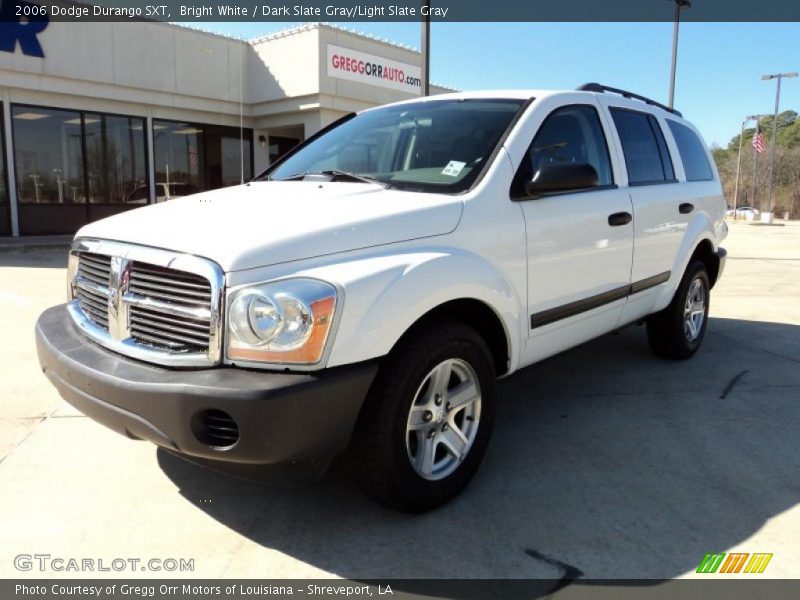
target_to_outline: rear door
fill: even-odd
[[[625,163],[627,178],[627,190],[632,200],[634,216],[634,253],[631,279],[634,292],[647,289],[668,281],[688,222],[686,215],[680,212],[682,190],[677,178],[671,154],[667,144],[660,119],[648,111],[635,109],[612,101],[605,101]]]

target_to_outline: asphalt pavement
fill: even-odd
[[[495,431],[486,460],[470,487],[448,506],[421,516],[397,514],[362,498],[341,468],[335,467],[322,481],[304,488],[281,488],[250,483],[205,471],[145,443],[126,439],[89,420],[61,400],[39,370],[32,329],[40,311],[64,300],[66,251],[58,247],[0,250],[0,479],[0,577],[147,577],[546,578],[690,578],[706,552],[773,552],[767,576],[800,578],[800,241],[800,223],[771,227],[731,224],[727,270],[712,295],[709,329],[702,350],[688,362],[668,362],[650,354],[643,327],[633,327],[601,338],[529,368],[501,382]],[[25,553],[84,559],[193,560],[193,571],[45,572],[16,570],[13,558]]]

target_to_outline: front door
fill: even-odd
[[[545,164],[560,163],[589,164],[597,171],[598,187],[546,195],[534,199],[516,198],[521,202],[526,226],[528,262],[528,305],[532,358],[539,359],[614,328],[629,290],[633,250],[633,211],[629,194],[616,188],[605,131],[595,105],[579,104],[557,108],[545,119],[535,136],[515,178],[516,186],[528,179]]]

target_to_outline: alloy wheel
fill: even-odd
[[[410,409],[406,430],[406,449],[412,466],[418,475],[428,480],[441,480],[455,471],[469,453],[477,434],[481,412],[481,392],[479,380],[473,368],[466,362],[460,359],[448,359],[440,363],[429,372],[418,389]]]
[[[701,334],[705,319],[706,304],[707,292],[702,279],[698,277],[694,279],[689,288],[686,299],[684,310],[684,334],[690,343],[695,341]]]

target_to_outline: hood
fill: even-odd
[[[167,249],[209,258],[229,272],[448,233],[456,228],[464,205],[459,197],[394,190],[364,183],[294,181],[290,182],[259,182],[201,193],[121,213],[83,227],[76,236],[120,241]]]

